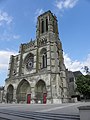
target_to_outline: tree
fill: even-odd
[[[89,98],[90,96],[90,75],[85,75],[87,76],[81,75],[77,77],[76,82],[77,87],[77,91],[85,97],[83,98]]]
[[[87,75],[89,73],[89,69],[88,66],[84,66],[84,68],[83,68]]]

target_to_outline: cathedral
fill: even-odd
[[[35,40],[31,40],[27,43],[21,44],[19,49],[19,53],[16,55],[15,56],[11,55],[9,65],[8,72],[8,76],[6,80],[5,81],[5,89],[4,87],[5,101],[7,103],[25,103],[32,104],[36,103],[38,104],[43,103],[41,104],[59,103],[68,102],[68,87],[66,77],[66,68],[65,68],[63,55],[62,44],[59,38],[58,26],[58,22],[56,16],[50,11],[48,11],[38,16],[37,20],[36,31],[36,36]]]

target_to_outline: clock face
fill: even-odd
[[[31,70],[33,67],[33,61],[32,60],[28,60],[26,64],[26,68],[27,70]]]

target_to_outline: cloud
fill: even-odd
[[[42,9],[37,9],[35,13],[35,23],[37,21],[37,17],[43,13],[44,13],[44,10]]]
[[[35,13],[37,16],[38,16],[43,13],[44,13],[44,10],[42,9],[37,9]]]
[[[12,35],[13,39],[19,39],[20,37],[20,35],[13,35],[13,37]]]
[[[0,35],[0,41],[7,41],[16,40],[20,38],[20,35],[16,35],[7,30],[6,32],[6,30],[1,34]]]
[[[69,54],[64,54],[64,60],[66,67],[67,68],[72,71],[76,71],[81,69],[82,67],[82,63],[80,61],[74,60],[74,61],[67,55]]]
[[[12,21],[13,19],[13,17],[8,15],[8,13],[0,10],[0,26],[3,26],[5,24],[9,25]]]
[[[10,55],[16,55],[18,53],[15,51],[9,51],[11,50],[5,51],[7,50],[1,50],[0,53],[0,86],[6,85],[5,84],[5,79],[7,78],[8,70],[9,65]]]
[[[7,41],[16,40],[20,38],[20,35],[18,35],[14,33],[13,32],[14,22],[13,21],[13,17],[8,14],[7,12],[3,11],[0,10],[0,41],[3,40],[3,41]]]
[[[0,53],[0,72],[2,70],[6,70],[8,68],[9,58],[10,60],[10,55],[16,55],[17,53],[18,52],[10,51],[1,50]]]
[[[90,54],[88,54],[87,58],[84,62],[84,65],[89,67],[90,69]]]
[[[60,10],[62,10],[72,8],[76,5],[79,0],[56,0],[55,6]]]
[[[67,69],[72,71],[76,71],[80,70],[84,75],[85,73],[84,69],[83,71],[84,66],[88,66],[90,70],[90,54],[88,54],[87,58],[83,61],[73,60],[68,56],[69,55],[64,53],[64,59],[65,65]]]

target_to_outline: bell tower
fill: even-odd
[[[53,100],[53,104],[57,98],[57,100],[59,99],[63,99],[63,103],[64,101],[67,97],[67,89],[66,72],[66,68],[65,68],[63,55],[62,44],[59,38],[58,26],[58,22],[56,16],[51,13],[51,11],[48,11],[44,13],[39,16],[37,20],[36,38],[37,40],[37,71],[39,72],[50,73],[51,78],[50,82],[51,80],[51,97]],[[45,50],[45,55],[48,57],[42,57],[44,58],[40,57],[43,56],[40,54],[44,52]],[[42,67],[42,63],[46,60],[45,65],[45,67]]]
[[[36,36],[37,40],[38,52],[39,54],[40,49],[45,48],[47,51],[47,67],[48,71],[50,68],[51,72],[53,67],[54,69],[54,71],[58,71],[58,72],[63,69],[65,70],[65,68],[63,56],[62,44],[59,38],[58,26],[58,22],[56,16],[51,13],[51,11],[48,11],[40,15],[37,19],[37,23]],[[40,54],[36,55],[39,57]]]
[[[48,11],[38,17],[37,26],[36,36],[37,38],[44,35],[48,33],[52,33],[56,35],[57,37],[58,35],[58,29],[57,20],[56,16],[51,13],[51,11]]]

